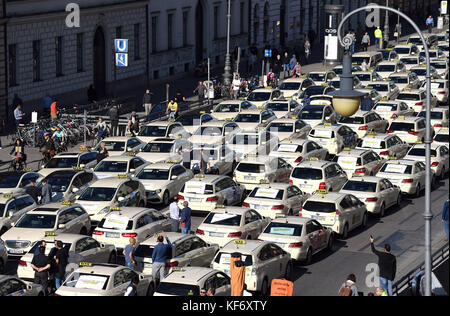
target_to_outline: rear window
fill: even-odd
[[[220,213],[215,213],[211,212],[207,217],[204,222],[204,224],[222,225],[225,226],[240,226],[241,220],[241,215],[234,214]]]
[[[177,283],[161,282],[156,292],[159,293],[168,295],[185,296],[199,296],[200,294],[200,289],[198,285],[182,284]]]
[[[377,183],[372,182],[360,181],[352,181],[350,180],[344,185],[343,190],[346,190],[362,192],[376,192]]]
[[[399,100],[413,101],[417,101],[421,99],[420,98],[418,94],[412,94],[406,93],[408,94],[402,93],[400,93],[397,98]]]
[[[304,167],[306,168],[295,168],[293,172],[291,177],[294,178],[298,179],[311,180],[320,180],[323,178],[323,174],[321,169],[316,169],[308,168]]]
[[[358,144],[357,147],[362,148],[380,149],[384,149],[386,148],[386,144],[385,141],[381,141],[377,139],[374,139],[368,138],[366,139],[361,139]]]
[[[332,213],[336,212],[336,208],[334,203],[321,202],[315,201],[308,201],[304,204],[303,208],[304,210],[312,212],[327,213]]]
[[[425,157],[425,149],[423,148],[414,148],[409,151],[408,155],[414,156],[418,156]],[[436,157],[437,153],[436,150],[431,150],[430,152],[432,157]]]
[[[411,174],[412,172],[412,166],[410,165],[406,165],[391,163],[387,163],[381,168],[380,172],[392,173],[397,174]]]
[[[231,254],[229,253],[220,252],[216,257],[214,261],[217,263],[223,264],[225,265],[229,265],[231,257]],[[251,266],[253,265],[252,256],[250,255],[242,255],[241,258],[242,260],[245,264],[245,266]]]
[[[257,198],[270,199],[281,200],[283,197],[284,191],[282,190],[277,189],[261,188],[257,188],[253,190],[249,196],[251,198]]]
[[[438,112],[432,111],[431,114],[431,119],[434,120],[442,120],[443,118],[443,112]],[[418,116],[421,117],[426,118],[426,111],[421,111]]]
[[[189,182],[187,183],[186,183],[182,190],[183,193],[192,194],[213,194],[214,192],[213,186],[209,184],[207,184],[200,182]]]
[[[449,135],[443,134],[439,134],[435,136],[434,140],[438,142],[445,142],[449,143],[450,138]]]
[[[287,236],[301,236],[303,225],[295,224],[281,223],[273,222],[268,226],[267,226],[264,232],[266,234],[280,235]]]
[[[394,131],[401,131],[408,132],[414,130],[415,125],[413,123],[394,122],[390,125],[389,130]]]
[[[151,258],[153,253],[153,246],[145,245],[139,245],[134,253],[135,257],[146,258]]]
[[[237,171],[247,173],[265,173],[265,165],[263,164],[254,164],[244,163],[240,163],[237,168]]]
[[[354,124],[359,125],[364,124],[364,118],[362,117],[341,117],[341,119],[339,121],[340,123],[345,124]]]

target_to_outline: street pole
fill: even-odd
[[[389,11],[386,11],[385,23],[384,30],[384,38],[383,40],[385,44],[385,48],[387,48],[389,43]],[[389,7],[389,0],[386,0],[386,7]]]
[[[230,42],[231,22],[231,0],[228,0],[228,5],[227,24],[227,50],[225,62],[224,75],[223,74],[224,80],[224,85],[228,88],[230,87],[231,83],[231,65],[230,46]]]
[[[401,34],[400,18],[400,16],[401,15],[397,14],[398,18],[397,23],[397,34],[398,32],[397,40],[397,44],[398,46],[399,42]],[[398,12],[400,12],[400,8],[398,8]]]
[[[425,268],[425,296],[431,296],[432,259],[431,246],[431,221],[433,217],[431,210],[431,145],[432,141],[431,136],[431,87],[430,64],[430,58],[428,45],[423,34],[420,29],[409,16],[395,9],[389,7],[377,6],[377,9],[392,12],[399,15],[414,27],[414,29],[420,37],[424,48],[426,60],[426,123],[425,150],[426,157],[425,162],[426,169],[425,188],[425,201],[423,217],[425,222],[424,247],[425,252],[424,256]],[[344,24],[351,16],[367,9],[371,9],[374,7],[369,5],[356,9],[345,16],[339,25],[338,30],[338,38],[341,45],[345,47],[345,42],[343,42],[341,34]]]
[[[207,91],[208,101],[208,107],[210,104],[210,59],[208,56],[208,84],[207,88],[208,92]]]
[[[86,147],[87,137],[86,131],[87,119],[87,112],[88,111],[84,110],[84,115],[83,119],[84,123],[84,129],[83,127],[84,133],[84,147]]]

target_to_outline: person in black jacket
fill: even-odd
[[[35,272],[34,283],[42,285],[45,294],[49,293],[48,292],[48,276],[49,278],[48,270],[49,270],[51,266],[50,261],[46,255],[45,254],[45,247],[41,246],[37,249],[39,249],[39,254],[34,256],[33,260],[32,258],[31,266]]]
[[[150,115],[152,110],[152,99],[153,93],[151,93],[149,89],[147,89],[145,94],[144,94],[142,103],[145,110],[147,121],[151,120],[150,119]]]
[[[30,186],[26,187],[25,192],[32,197],[35,202],[38,203],[38,199],[40,195],[41,197],[41,190],[36,187],[36,182],[32,181]]]
[[[68,264],[69,255],[66,249],[64,249],[64,245],[63,242],[58,240],[57,242],[56,240],[56,248],[55,259],[56,263],[55,276],[55,284],[56,290],[65,282],[66,267]]]
[[[119,114],[119,112],[116,104],[114,104],[112,108],[109,111],[109,115],[111,123],[111,136],[116,137],[114,136],[119,136],[118,133]]]
[[[395,278],[396,272],[396,257],[390,253],[391,247],[389,244],[385,244],[384,248],[384,252],[377,251],[375,248],[373,243],[374,241],[373,237],[370,237],[371,249],[374,254],[378,257],[379,275],[380,284],[388,295],[392,297],[392,283]]]

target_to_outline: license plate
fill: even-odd
[[[15,249],[12,249],[8,250],[8,253],[13,254],[23,254],[24,252],[23,250]]]
[[[312,185],[302,184],[300,184],[299,187],[302,188],[312,188]]]
[[[224,235],[223,233],[211,232],[209,234],[210,237],[223,237]]]
[[[202,200],[203,199],[195,198],[189,198],[189,202],[201,202]]]
[[[244,176],[244,180],[246,180],[255,181],[257,179],[254,177],[248,176]]]
[[[105,237],[110,238],[120,238],[120,234],[116,233],[105,233]]]

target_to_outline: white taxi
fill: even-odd
[[[378,64],[375,69],[375,70],[382,78],[386,78],[390,76],[390,75],[394,73],[403,72],[407,70],[405,66],[402,61],[396,60],[398,61],[393,60],[395,61],[383,61]]]
[[[172,198],[177,195],[187,181],[191,180],[194,176],[193,172],[178,164],[161,163],[157,164],[153,164],[146,167],[139,172],[136,177],[145,187],[147,202],[151,204],[162,204],[163,206],[167,206]]]
[[[249,195],[242,204],[245,207],[254,209],[260,214],[265,217],[271,218],[273,219],[280,215],[297,215],[300,210],[303,203],[310,195],[303,192],[295,186],[291,184],[267,184],[256,187]]]
[[[31,297],[35,296],[39,296],[41,297],[45,295],[42,285],[35,284],[32,282],[27,282],[20,279],[14,276],[2,275],[0,277],[0,296],[31,296]]]
[[[212,263],[212,267],[225,273],[230,275],[230,263],[239,258],[232,258],[235,253],[241,254],[241,261],[243,261],[245,266],[245,282],[248,290],[258,292],[263,296],[270,296],[269,290],[273,279],[284,278],[288,280],[292,277],[292,264],[290,254],[274,243],[250,240],[238,240],[231,241],[219,251]]]
[[[449,147],[449,129],[447,128],[441,128],[436,134],[433,140],[433,143],[446,146]]]
[[[99,180],[87,189],[84,193],[79,196],[75,202],[83,206],[87,210],[94,226],[96,225],[102,220],[106,214],[110,212],[110,207],[117,207],[134,206],[145,207],[147,201],[146,200],[145,188],[141,182],[138,179],[125,177],[126,178],[108,178]]]
[[[43,178],[43,176],[36,172],[26,171],[22,171],[18,172],[14,171],[6,171],[4,172],[0,172],[0,194],[10,194],[23,193],[26,187],[30,185],[32,181],[39,183]]]
[[[434,172],[436,178],[445,179],[445,175],[449,170],[449,150],[447,146],[433,143],[431,145],[431,168]],[[426,148],[425,144],[416,144],[411,148],[407,154],[404,159],[412,160],[417,161],[421,161],[425,163],[426,153]]]
[[[415,45],[405,45],[401,44],[403,45],[396,45],[394,48],[394,50],[397,54],[399,58],[407,57],[410,56],[419,55],[420,51],[418,47]]]
[[[340,117],[339,123],[348,127],[349,127],[357,134],[358,138],[362,138],[366,136],[370,132],[384,133],[388,125],[388,121],[380,116],[377,112],[373,111],[366,111],[358,110],[355,114],[349,117]]]
[[[189,203],[189,207],[194,211],[209,212],[215,209],[217,205],[235,205],[239,204],[244,200],[246,188],[233,180],[232,178],[226,176],[210,175],[203,175],[199,174],[186,183],[178,195],[180,208],[183,208],[182,204],[185,200]]]
[[[138,139],[145,143],[149,143],[159,138],[188,138],[190,135],[184,128],[180,122],[160,121],[155,121],[144,126],[140,128],[140,130],[137,136]]]
[[[66,276],[73,272],[78,267],[80,262],[105,263],[103,262],[116,263],[117,257],[117,253],[114,245],[102,243],[100,243],[91,237],[74,234],[58,234],[53,236],[48,236],[42,239],[42,240],[46,241],[45,255],[53,259],[55,254],[55,244],[57,240],[63,242],[63,248],[68,254],[68,263],[66,267]],[[35,273],[31,266],[32,259],[38,252],[38,247],[42,246],[38,241],[29,252],[20,258],[17,270],[17,275],[22,279],[33,282]]]
[[[422,83],[415,73],[411,73],[405,72],[403,73],[399,73],[391,74],[387,79],[396,84],[396,85],[402,92],[405,88],[414,89],[419,89]]]
[[[158,138],[153,141],[147,144],[136,156],[148,162],[155,163],[161,162],[165,162],[170,160],[175,161],[180,161],[180,151],[184,151],[192,149],[192,144],[185,139],[176,139]]]
[[[381,97],[381,101],[395,100],[400,93],[400,90],[393,81],[387,80],[386,81],[374,82],[370,83],[366,88],[367,89],[375,89]]]
[[[14,225],[11,229],[2,235],[9,256],[21,256],[28,252],[33,247],[34,243],[44,238],[45,235],[67,233],[87,235],[91,228],[91,222],[88,213],[78,204],[71,204],[65,203],[63,204],[51,203],[39,207],[24,214]]]
[[[155,289],[155,283],[152,277],[134,271],[126,267],[113,264],[101,264],[81,263],[79,268],[69,275],[61,287],[56,291],[55,296],[124,296],[125,292],[133,279],[138,278],[139,282],[137,286],[137,296],[152,296]]]
[[[340,77],[336,77],[329,81],[328,84],[336,89],[340,89],[341,85],[341,79]],[[359,77],[355,76],[353,76],[353,88],[360,89],[358,88],[363,88],[363,85],[360,80]]]
[[[99,142],[95,148],[93,148],[93,151],[98,152],[103,142],[107,151],[108,151],[109,157],[120,156],[129,153],[138,153],[141,149],[145,147],[146,143],[135,137],[129,137],[123,136],[125,137],[108,137]]]
[[[348,177],[368,175],[372,176],[376,175],[376,174],[383,165],[386,159],[380,157],[378,154],[371,150],[365,149],[354,149],[352,150],[344,151],[334,157],[333,161],[338,163],[344,170],[347,173]]]
[[[209,244],[199,237],[194,235],[188,235],[175,232],[168,232],[162,243],[167,244],[167,238],[171,244],[171,253],[168,254],[170,258],[167,263],[165,270],[166,275],[173,271],[173,267],[188,267],[192,266],[197,267],[209,267],[215,255],[219,249],[218,244]],[[136,270],[147,275],[152,275],[152,256],[154,248],[158,243],[157,239],[160,234],[155,234],[139,244],[134,254],[137,265]]]
[[[352,74],[356,76],[359,78],[359,79],[362,85],[365,86],[369,85],[374,82],[381,81],[384,79],[374,71],[359,71]]]
[[[245,155],[250,154],[267,155],[279,142],[279,138],[276,134],[269,131],[263,131],[258,133],[252,132],[242,132],[235,135],[228,145],[228,147],[232,150],[241,158]],[[234,172],[234,169],[229,171]]]
[[[368,213],[365,204],[352,194],[334,193],[321,194],[317,194],[310,197],[304,204],[300,217],[308,218],[316,220],[325,227],[330,227],[334,232],[342,237],[342,239],[347,239],[349,232],[359,227],[366,227],[368,222]]]
[[[401,101],[405,103],[410,107],[414,109],[415,113],[418,113],[426,109],[426,90],[422,89],[414,90],[406,88],[397,96],[396,101]],[[437,98],[433,95],[430,102],[432,108],[437,105]]]
[[[279,99],[268,102],[263,106],[264,108],[272,111],[278,119],[282,118],[286,118],[292,115],[297,115],[301,108],[301,106],[298,102],[294,100],[284,99]]]
[[[155,296],[185,296],[189,297],[201,295],[201,290],[209,291],[209,290],[213,291],[214,296],[231,296],[231,280],[229,276],[220,271],[209,268],[195,267],[182,267],[184,268],[172,269],[171,273],[160,283],[154,295]]]
[[[419,117],[404,117],[406,118],[394,120],[390,125],[386,133],[391,134],[393,133],[399,137],[403,141],[410,144],[414,144],[420,142],[424,142],[426,131],[426,119]]]
[[[281,91],[277,89],[274,89],[263,88],[259,89],[254,90],[248,95],[247,100],[258,107],[264,105],[264,102],[265,103],[278,98],[281,96]]]
[[[431,124],[435,132],[436,132],[442,128],[448,128],[449,126],[449,121],[450,117],[448,108],[441,108],[436,107],[431,110]],[[418,115],[418,117],[426,118],[426,111],[421,111]]]
[[[106,243],[114,245],[119,251],[123,250],[129,243],[129,238],[135,238],[137,245],[156,233],[171,230],[171,220],[160,212],[153,209],[130,207],[111,207],[110,212],[106,214],[93,232],[92,237],[100,243]]]
[[[386,178],[390,180],[392,184],[396,185],[400,187],[402,193],[413,195],[419,197],[422,191],[425,187],[425,178],[426,168],[424,163],[419,161],[409,160],[390,160],[383,166],[377,176],[382,178]],[[432,170],[433,176],[434,180],[434,172]]]
[[[427,70],[426,65],[422,64],[411,68],[410,71],[416,74],[421,81],[425,81],[426,79]],[[430,72],[431,80],[441,79],[441,77],[438,72],[434,67],[435,66],[430,66]],[[444,75],[445,77],[445,72]]]
[[[235,134],[241,132],[241,128],[234,122],[222,121],[211,121],[201,125],[188,140],[194,145],[199,144],[227,144]]]
[[[146,161],[142,158],[130,154],[126,156],[118,156],[110,157],[106,158],[100,162],[93,170],[95,174],[99,179],[112,178],[129,175],[133,176],[139,173],[143,169],[152,163]]]
[[[339,191],[348,179],[347,175],[343,169],[338,164],[334,162],[312,160],[310,161],[305,161],[299,164],[292,172],[289,182],[299,188],[304,192],[312,194],[318,190],[331,192],[335,192]]]
[[[387,159],[389,157],[396,157],[401,160],[406,154],[409,149],[409,145],[405,142],[400,139],[397,135],[393,134],[380,134],[378,135],[369,135],[361,139],[357,144],[356,149],[361,149],[372,150],[380,156]]]
[[[225,207],[215,209],[209,213],[196,230],[196,235],[200,237],[209,244],[218,244],[221,248],[230,241],[236,239],[255,240],[267,225],[270,221],[270,218],[265,218],[256,211],[252,209],[244,207]]]
[[[74,167],[83,168],[87,169],[95,167],[97,163],[97,152],[93,152],[86,150],[88,151],[82,151],[78,153],[61,153],[55,156],[39,170],[39,173],[45,177],[46,176],[55,171],[62,170],[73,170]]]
[[[321,124],[312,129],[309,135],[308,134],[308,139],[315,141],[321,146],[327,149],[330,155],[335,155],[342,151],[345,148],[354,148],[357,144],[358,138],[358,134],[349,127],[344,125],[338,124]]]
[[[401,57],[400,60],[405,66],[407,71],[411,70],[411,68],[418,66],[425,63],[425,58],[421,56],[417,55],[413,55],[415,56],[411,56]]]
[[[280,217],[273,220],[269,224],[258,238],[260,240],[275,243],[291,255],[291,260],[301,261],[308,265],[312,263],[313,256],[319,252],[326,249],[331,252],[333,248],[334,238],[333,231],[329,228],[322,226],[318,221],[296,216],[290,216],[288,217]]]
[[[272,110],[262,110],[258,109],[256,110],[249,110],[243,111],[236,116],[233,120],[234,123],[238,125],[240,129],[244,131],[248,131],[257,132],[264,129],[271,122],[278,119]]]
[[[447,60],[435,59],[437,60],[432,60],[430,63],[432,67],[436,70],[437,74],[442,78],[444,78],[449,71],[449,65],[448,60]]]
[[[327,123],[335,123],[337,120],[337,115],[332,106],[330,105],[308,105],[303,108],[299,113],[298,118],[302,120],[313,128],[320,124]]]
[[[386,120],[390,123],[399,117],[408,117],[414,115],[414,109],[410,108],[407,104],[401,101],[379,101],[372,110],[378,114],[378,115]]]
[[[8,230],[10,229],[12,223],[16,222],[22,215],[33,209],[37,207],[37,205],[33,198],[27,194],[21,193],[15,194],[0,194],[0,237]]]
[[[292,169],[291,165],[281,158],[266,156],[248,156],[239,163],[234,172],[233,176],[236,182],[244,186],[247,191],[251,191],[260,184],[271,183],[287,183]]]
[[[316,85],[320,85],[326,83],[327,83],[334,78],[337,77],[336,73],[335,73],[331,70],[327,70],[323,71],[314,71],[310,72],[307,74],[307,78],[311,79],[315,84]]]
[[[302,120],[299,120],[295,118],[287,118],[283,119],[278,119],[271,122],[268,126],[266,130],[277,135],[280,140],[305,139],[308,135],[311,129],[311,126]]]
[[[305,77],[295,78],[290,78],[283,81],[279,87],[279,89],[285,98],[292,98],[294,94],[298,95],[307,88],[311,86],[315,85],[314,81],[310,79]]]
[[[292,166],[295,167],[299,163],[303,161],[314,157],[320,160],[327,160],[328,156],[328,150],[324,148],[314,141],[309,140],[297,139],[285,141],[279,143],[269,155],[269,156],[282,158]]]
[[[237,161],[244,155],[238,151],[232,150],[229,146],[223,145],[205,145],[203,146],[195,146],[193,150],[190,154],[190,167],[194,174],[201,173],[200,166],[200,162],[202,158],[201,150],[203,150],[203,160],[207,162],[207,167],[206,174],[211,174],[222,175],[231,174],[237,164]]]
[[[448,80],[442,79],[438,79],[436,80],[432,80],[431,83],[431,91],[432,95],[436,97],[438,102],[445,104],[448,104],[449,96],[449,87]],[[421,87],[422,89],[426,89],[426,82],[424,82]]]
[[[257,106],[248,101],[234,100],[230,100],[219,103],[211,112],[211,115],[219,120],[231,121],[241,112],[245,110],[253,109],[257,109]]]
[[[401,207],[402,197],[400,188],[396,185],[392,184],[389,179],[377,177],[364,176],[362,177],[354,177],[348,180],[344,186],[340,191],[340,193],[347,194],[351,194],[357,197],[361,202],[365,203],[367,211],[373,214],[377,214],[383,218],[387,209],[393,206]]]

